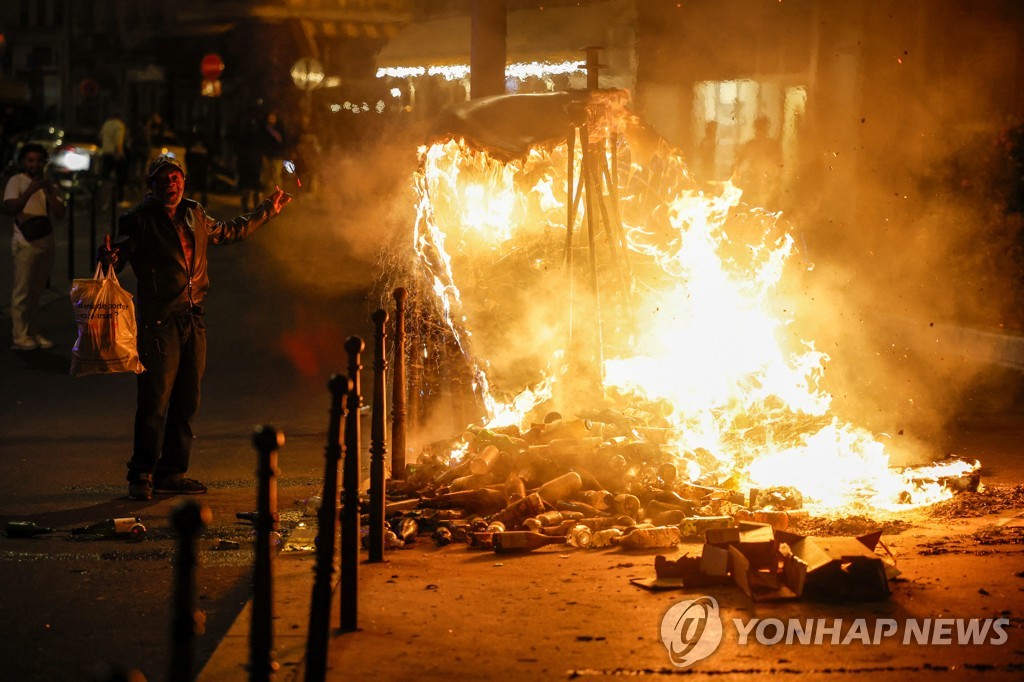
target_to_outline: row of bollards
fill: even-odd
[[[386,436],[386,325],[389,315],[382,309],[374,312],[374,387],[371,416],[369,509],[360,509],[360,462],[361,355],[366,346],[359,336],[347,338],[348,376],[337,374],[329,379],[330,403],[321,507],[318,511],[318,532],[306,654],[305,679],[309,682],[324,680],[326,674],[330,625],[332,581],[335,568],[335,540],[340,538],[340,633],[358,631],[358,582],[361,539],[360,516],[363,511],[369,516],[368,562],[382,562],[385,536]],[[278,668],[273,649],[273,550],[280,519],[277,509],[278,451],[284,443],[284,434],[267,424],[256,429],[252,440],[258,455],[258,477],[255,558],[249,646],[249,678],[254,682],[270,682]],[[200,614],[193,610],[197,536],[210,519],[210,509],[189,500],[176,509],[171,520],[180,537],[175,562],[174,612],[172,619],[172,657],[169,680],[175,682],[191,680],[194,638],[202,626]],[[392,413],[393,458],[391,471],[397,478],[405,469],[405,455],[404,288],[393,292],[396,303],[395,372]]]

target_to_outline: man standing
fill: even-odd
[[[774,210],[778,208],[777,203],[781,195],[782,166],[783,162],[781,144],[769,136],[770,120],[766,117],[758,117],[754,122],[754,136],[744,143],[739,150],[733,181],[743,190],[745,201],[751,205],[764,207]]]
[[[51,218],[64,218],[65,206],[54,186],[43,174],[48,157],[45,148],[38,144],[28,143],[21,148],[17,159],[23,170],[9,180],[4,193],[4,210],[16,218],[12,239],[13,271],[12,307],[13,337],[12,349],[20,351],[52,348],[55,344],[39,333],[37,319],[40,296],[44,290],[54,262],[55,246]]]
[[[193,437],[191,423],[199,407],[201,382],[205,367],[206,343],[203,304],[209,281],[207,273],[207,245],[239,242],[279,213],[292,197],[278,189],[249,213],[229,221],[216,221],[195,201],[184,199],[185,176],[181,163],[172,157],[160,156],[151,163],[146,175],[150,191],[140,204],[119,218],[119,240],[110,248],[100,247],[100,261],[120,269],[130,262],[137,280],[138,351],[146,370],[137,376],[137,406],[132,459],[128,464],[129,499],[150,500],[154,492],[170,494],[205,494],[207,486],[186,476]]]
[[[126,125],[115,110],[103,124],[99,134],[101,145],[103,167],[102,171],[104,178],[113,175],[116,183],[116,201],[120,203],[123,199],[124,184],[127,176],[128,166],[125,151]]]

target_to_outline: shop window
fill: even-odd
[[[766,135],[781,146],[784,174],[792,167],[797,145],[797,132],[806,102],[806,92],[803,86],[743,79],[724,81],[704,81],[696,84],[694,88],[692,120],[693,148],[698,150],[696,169],[699,175],[708,180],[725,180],[732,176],[742,146],[754,137],[756,124],[759,119],[766,119]]]

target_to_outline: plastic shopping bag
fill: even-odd
[[[141,373],[145,370],[140,361],[136,346],[136,322],[132,295],[120,286],[112,267],[105,270],[102,265],[98,265],[92,279],[74,279],[70,293],[78,330],[78,338],[72,351],[71,374],[75,376],[123,372]]]

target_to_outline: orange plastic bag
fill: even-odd
[[[124,372],[140,373],[144,371],[138,355],[136,344],[136,325],[133,296],[121,287],[112,268],[105,269],[98,264],[94,276],[87,279],[74,279],[70,293],[78,330],[78,338],[72,350],[71,374],[75,376]]]

